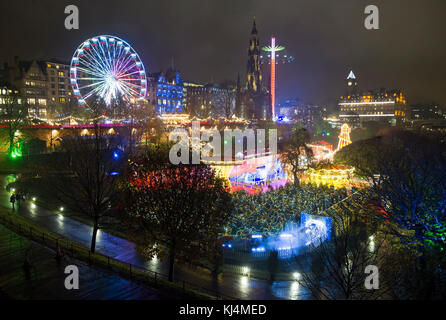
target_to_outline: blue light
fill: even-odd
[[[311,215],[302,212],[301,217],[301,226],[305,227],[306,245],[316,242],[328,240],[328,242],[331,238],[332,226],[332,220],[330,217]]]
[[[117,153],[116,150],[113,154],[113,158],[116,159],[120,158],[119,157],[118,151]]]
[[[281,238],[292,238],[292,234],[288,233],[282,233],[278,236]]]
[[[257,235],[252,235],[251,237],[252,239],[256,239],[263,238],[263,235],[259,235],[255,234]]]

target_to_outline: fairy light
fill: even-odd
[[[344,147],[352,143],[351,139],[350,138],[351,128],[347,125],[349,124],[344,123],[341,128],[341,131],[339,137],[339,143],[336,151],[338,151],[342,149]]]

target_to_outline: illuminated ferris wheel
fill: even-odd
[[[142,99],[146,96],[147,88],[147,83],[144,65],[135,50],[126,42],[118,37],[104,35],[89,39],[82,43],[76,50],[72,58],[70,68],[70,82],[74,95],[78,100],[79,106],[84,106],[98,100],[103,100],[109,106],[113,100],[122,99],[128,103],[134,103]]]

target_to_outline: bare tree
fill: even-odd
[[[150,118],[145,121],[142,125],[144,134],[145,142],[148,145],[149,141],[154,143],[156,144],[160,144],[165,130],[165,126],[162,120],[161,119],[156,117],[157,118]]]
[[[288,165],[293,175],[295,185],[299,185],[299,173],[305,171],[308,167],[312,160],[313,154],[311,148],[306,145],[310,142],[310,137],[308,133],[305,128],[293,128],[294,131],[291,135],[289,139],[285,140],[282,144],[282,155],[281,157],[283,162]]]
[[[63,152],[60,156],[55,156],[50,168],[53,169],[52,179],[56,197],[75,211],[90,218],[93,223],[91,246],[91,252],[95,252],[97,231],[103,218],[112,212],[116,197],[117,176],[122,166],[123,154],[117,154],[121,139],[115,138],[106,138],[104,133],[106,129],[100,126],[98,116],[102,114],[101,110],[104,106],[99,102],[90,109],[94,125],[92,135],[82,135],[82,129],[73,137],[65,137],[61,144]],[[61,172],[59,168],[63,168],[66,170]]]
[[[223,114],[226,118],[230,118],[234,115],[235,103],[235,92],[236,91],[231,88],[225,88],[221,96],[221,101]]]
[[[11,94],[4,98],[4,102],[1,107],[0,122],[7,126],[7,136],[8,138],[6,142],[8,145],[8,154],[10,157],[13,156],[14,149],[19,147],[20,143],[24,140],[17,135],[18,131],[24,127],[29,121],[27,117],[28,115],[28,107],[26,102],[20,96],[15,94]]]
[[[315,241],[312,246],[297,258],[297,262],[302,270],[300,284],[311,292],[314,299],[346,299],[374,299],[385,298],[388,292],[389,286],[385,279],[379,276],[378,290],[370,290],[365,287],[366,275],[366,267],[371,265],[377,267],[380,272],[386,268],[388,259],[386,234],[378,231],[371,223],[363,209],[363,201],[356,202],[350,198],[349,203],[335,206],[326,213],[332,220],[336,233],[332,238],[325,241]]]

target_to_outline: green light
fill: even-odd
[[[17,145],[13,147],[11,153],[10,152],[10,157],[13,159],[17,158],[22,157],[22,151],[20,147],[20,143],[17,143]]]
[[[330,132],[327,132],[327,136],[330,136]]]
[[[227,140],[224,140],[224,144],[226,145],[228,143]]]
[[[261,49],[264,51],[269,52],[273,51],[273,50],[277,52],[277,51],[281,51],[285,49],[285,47],[281,46],[276,46],[273,48],[270,46],[266,46]]]

